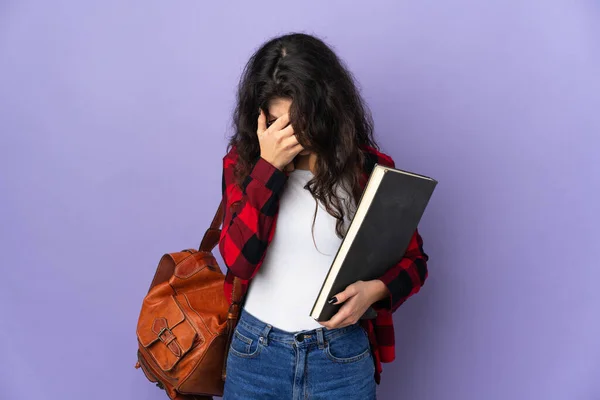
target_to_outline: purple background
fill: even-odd
[[[433,176],[441,182],[420,226],[430,257],[430,278],[423,291],[395,313],[398,346],[396,362],[384,365],[380,399],[445,400],[589,400],[600,399],[600,211],[600,137],[600,8],[595,1],[556,0],[436,1],[341,1],[263,2],[141,1],[5,1],[0,2],[0,166],[2,279],[0,289],[0,399],[164,399],[164,395],[135,370],[135,327],[142,299],[161,254],[197,246],[220,198],[221,168],[237,79],[250,53],[269,36],[296,30],[316,33],[328,41],[353,70],[374,113],[378,140],[400,167]]]

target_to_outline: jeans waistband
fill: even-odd
[[[318,343],[320,348],[327,341],[356,329],[360,329],[361,327],[359,322],[351,325],[339,328],[329,329],[325,327],[321,327],[314,329],[291,332],[280,329],[269,324],[261,320],[242,308],[240,314],[240,318],[238,322],[242,327],[261,337],[261,341],[273,340],[288,344],[302,344],[307,345],[311,343]]]

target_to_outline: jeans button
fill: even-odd
[[[304,335],[302,334],[298,334],[296,338],[298,340],[296,341],[302,342],[304,339]]]

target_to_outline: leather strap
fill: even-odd
[[[227,340],[225,348],[221,378],[224,382],[226,379],[226,371],[228,354],[230,345],[234,331],[240,316],[240,311],[242,300],[242,283],[240,278],[234,276],[231,298],[232,302],[229,307],[227,318]],[[204,251],[211,252],[212,250],[219,241],[221,231],[219,227],[224,217],[224,209],[225,205],[222,199],[217,210],[210,226],[207,230],[201,242],[199,250]]]
[[[206,231],[199,247],[199,251],[211,252],[218,243],[220,238],[221,229],[220,228],[224,215],[224,203],[222,199],[217,209],[214,216],[210,226]]]
[[[221,377],[224,382],[226,379],[227,373],[227,360],[230,346],[235,328],[239,319],[242,299],[242,285],[241,281],[238,277],[234,277],[232,292],[232,302],[229,308],[227,318],[227,344],[225,348]]]
[[[181,252],[173,254],[165,254],[160,261],[154,277],[149,289],[149,291],[155,286],[161,283],[168,281],[173,274],[174,273],[175,265],[191,254],[195,253],[196,249],[186,249]],[[221,200],[211,223],[210,227],[206,230],[200,245],[199,251],[211,252],[218,243],[220,238],[221,229],[220,228],[224,215],[224,202]]]

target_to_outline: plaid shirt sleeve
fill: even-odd
[[[411,239],[407,249],[399,262],[386,271],[387,272],[378,278],[385,284],[388,291],[388,296],[384,299],[376,302],[372,306],[376,311],[380,311],[384,310],[392,313],[411,296],[417,293],[423,285],[428,276],[427,262],[429,258],[423,249],[423,241],[417,229],[414,233]],[[395,167],[395,163],[390,157],[380,153],[380,164]]]
[[[428,256],[423,250],[423,240],[416,229],[408,247],[402,259],[379,278],[386,286],[388,290],[388,297],[373,304],[373,308],[378,311],[385,310],[393,312],[411,296],[417,293],[423,285],[428,276],[427,264]]]
[[[260,157],[258,157],[250,173],[245,179],[241,186],[236,183],[234,175],[234,168],[238,157],[235,147],[223,158],[222,190],[224,199],[224,219],[219,242],[219,250],[227,267],[234,275],[247,280],[252,278],[262,262],[268,245],[274,234],[275,220],[279,204],[279,199],[287,179],[287,174]]]

